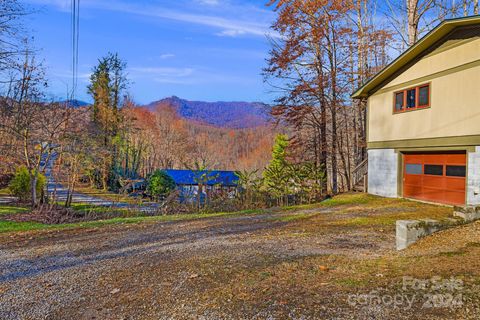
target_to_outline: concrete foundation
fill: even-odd
[[[417,241],[421,238],[427,236],[436,232],[441,229],[440,222],[433,220],[401,220],[396,222],[396,246],[397,250],[401,250],[405,249]]]
[[[398,196],[398,154],[392,149],[372,149],[368,151],[368,192],[375,195],[386,197],[394,198]]]
[[[396,246],[397,250],[401,250],[405,249],[423,237],[430,235],[441,230],[446,229],[475,221],[480,220],[480,207],[454,207],[454,218],[448,218],[440,221],[436,220],[401,220],[396,222]]]
[[[454,210],[454,216],[462,219],[467,222],[471,222],[473,221],[480,220],[480,207],[455,207]]]
[[[467,156],[468,157],[467,161],[468,165],[467,180],[467,190],[466,188],[467,196],[467,205],[472,206],[480,205],[480,147],[476,146],[476,152],[469,152]]]

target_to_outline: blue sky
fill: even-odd
[[[260,74],[269,50],[269,45],[266,34],[270,32],[269,27],[276,15],[264,5],[266,1],[240,0],[81,0],[79,82],[78,99],[89,100],[86,90],[89,75],[98,58],[110,51],[117,52],[128,64],[128,73],[131,81],[130,92],[138,103],[146,103],[173,95],[192,100],[221,101],[241,100],[270,102],[272,98],[271,88],[264,84]],[[25,0],[34,12],[26,21],[27,28],[35,37],[35,47],[41,49],[39,53],[45,64],[50,85],[50,93],[60,98],[65,97],[71,84],[71,57],[70,0]]]

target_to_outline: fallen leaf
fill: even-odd
[[[319,269],[322,271],[329,271],[329,268],[326,266],[321,265],[320,267],[319,265]]]

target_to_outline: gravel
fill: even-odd
[[[352,309],[344,306],[330,307],[346,300],[346,292],[319,292],[319,297],[299,296],[294,305],[282,303],[282,286],[276,284],[264,289],[253,286],[258,290],[272,290],[272,301],[261,304],[236,295],[228,296],[223,293],[223,287],[232,277],[253,272],[260,272],[270,265],[287,265],[303,258],[334,255],[340,257],[353,256],[357,259],[370,259],[394,254],[394,232],[367,228],[330,228],[310,230],[311,224],[308,219],[291,222],[282,221],[277,215],[259,215],[205,219],[191,221],[113,226],[90,230],[76,230],[34,233],[30,236],[0,237],[0,319],[272,319],[307,319],[320,318],[355,319],[406,319],[407,315],[397,310],[373,309],[362,309],[352,314]],[[335,209],[318,213],[320,218],[334,220]],[[313,308],[302,304],[306,301],[314,301]],[[237,283],[242,288],[252,283]]]

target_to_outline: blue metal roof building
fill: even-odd
[[[204,185],[213,186],[218,185],[228,187],[237,187],[239,179],[235,172],[231,171],[204,171],[182,170],[163,170],[174,180],[177,185],[191,186],[198,185],[201,180]]]

